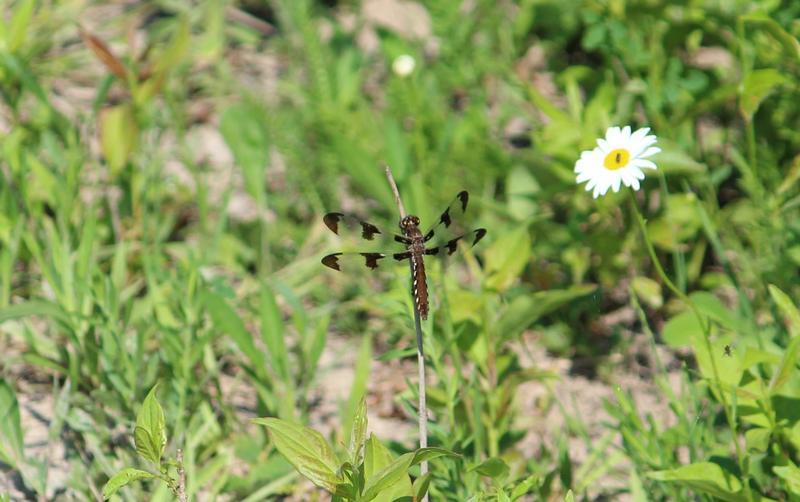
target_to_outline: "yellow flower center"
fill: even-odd
[[[630,159],[630,154],[628,150],[619,148],[608,153],[605,158],[603,163],[605,168],[609,170],[616,170],[627,166]]]

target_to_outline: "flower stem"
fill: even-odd
[[[745,463],[745,459],[738,439],[738,435],[734,413],[729,404],[720,378],[716,360],[712,350],[710,331],[711,326],[710,319],[703,316],[694,301],[684,292],[677,287],[668,276],[661,265],[647,231],[646,222],[638,208],[633,191],[629,190],[631,210],[636,219],[651,261],[658,275],[670,291],[680,298],[692,311],[696,317],[702,329],[705,346],[710,361],[716,389],[722,403],[728,425],[732,432],[737,459],[743,478],[743,483],[748,502],[752,500],[749,484],[749,473]]]

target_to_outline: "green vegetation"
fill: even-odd
[[[800,500],[800,127],[800,3],[765,0],[459,0],[104,2],[17,0],[0,12],[0,499],[73,500],[328,500],[404,500],[584,500],[625,495],[632,500]],[[429,260],[432,314],[423,325],[428,368],[429,448],[416,449],[416,353],[407,264],[376,273],[339,274],[320,265],[321,255],[356,244],[337,239],[321,223],[325,212],[350,209],[387,228],[396,228],[396,206],[381,165],[391,165],[407,209],[429,223],[460,189],[470,190],[469,224],[490,229],[482,243],[445,261]],[[574,163],[611,125],[651,128],[661,150],[640,191],[611,192],[597,199],[575,182]],[[391,428],[410,433],[392,438],[369,432],[380,402],[389,402]],[[576,406],[575,385],[604,392],[594,408]],[[352,376],[334,393],[334,361]],[[392,65],[401,55],[413,56],[414,68]]]

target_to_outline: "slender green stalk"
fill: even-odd
[[[702,330],[705,345],[710,359],[714,380],[714,384],[722,402],[727,422],[732,432],[738,463],[742,473],[745,492],[748,501],[752,501],[752,496],[749,485],[749,474],[739,440],[734,413],[730,406],[720,379],[716,360],[713,354],[710,336],[710,320],[703,316],[691,298],[677,287],[668,276],[661,265],[647,231],[645,221],[639,210],[632,190],[629,191],[631,209],[636,219],[649,255],[657,273],[669,290],[687,304],[697,318]]]
[[[423,334],[421,326],[421,321],[416,301],[412,298],[412,303],[414,307],[415,330],[417,346],[418,370],[418,376],[419,380],[418,387],[419,402],[418,417],[419,441],[420,448],[427,448],[427,413],[426,396],[425,363],[423,343]],[[401,218],[405,218],[406,214],[399,192],[389,166],[385,165],[385,172],[395,198]],[[422,476],[428,472],[428,463],[425,461],[420,464],[420,472]],[[427,492],[423,497],[422,502],[428,502]],[[410,263],[411,271],[413,281],[413,264]]]

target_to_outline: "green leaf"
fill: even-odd
[[[740,102],[739,104],[741,113],[747,121],[751,121],[759,106],[776,87],[789,83],[791,80],[773,68],[755,70],[746,76],[741,88]]]
[[[764,12],[757,11],[740,17],[745,22],[749,24],[755,24],[765,32],[770,34],[778,40],[787,56],[800,62],[800,42],[790,33],[784,30],[782,26],[774,19],[770,17]]]
[[[414,452],[415,454],[411,465],[416,465],[423,462],[428,461],[445,456],[450,457],[460,457],[460,455],[444,448],[436,447],[428,447],[424,448],[419,448]]]
[[[415,501],[421,501],[427,493],[430,484],[431,478],[431,474],[432,473],[428,472],[415,479],[412,486],[412,490],[413,496]]]
[[[284,382],[290,384],[289,358],[285,342],[284,325],[282,316],[275,299],[274,293],[268,285],[264,284],[261,290],[261,302],[260,306],[261,324],[261,330],[262,338],[269,352],[275,370]]]
[[[663,171],[665,175],[685,175],[702,174],[708,172],[708,165],[699,162],[689,155],[682,146],[665,138],[659,137],[658,146],[663,150],[654,157],[660,171]]]
[[[792,372],[794,372],[800,349],[800,337],[793,337],[784,351],[781,360],[780,364],[777,370],[774,374],[770,382],[769,389],[770,393],[774,395],[788,382]]]
[[[235,103],[224,111],[220,120],[220,130],[238,165],[243,169],[246,190],[257,202],[259,208],[264,208],[266,191],[264,175],[269,159],[269,137],[265,122],[265,111],[254,102]]]
[[[594,285],[577,285],[564,290],[552,290],[542,291],[527,295],[522,295],[515,298],[502,314],[497,327],[497,331],[505,339],[512,338],[535,323],[538,319],[575,300],[591,294],[598,288]]]
[[[48,317],[64,324],[68,323],[69,318],[62,308],[57,304],[44,300],[32,300],[13,305],[0,310],[0,325],[5,321],[33,316],[37,316]]]
[[[261,351],[257,349],[250,334],[242,321],[236,313],[225,301],[222,297],[206,289],[202,294],[202,299],[216,329],[230,336],[245,356],[249,358],[253,366],[253,371],[266,382],[267,378],[265,370],[265,360]]]
[[[795,465],[790,463],[790,464],[782,466],[777,466],[773,467],[773,472],[784,481],[789,491],[795,495],[800,495],[800,469]]]
[[[350,456],[350,460],[355,466],[360,464],[364,446],[366,440],[367,422],[366,396],[362,396],[354,416],[350,438],[350,445],[349,450]]]
[[[330,446],[319,432],[311,428],[276,418],[269,417],[253,419],[253,422],[267,427],[269,435],[278,451],[293,465],[298,472],[317,486],[326,490],[331,493],[335,493],[337,485],[343,482],[342,478],[337,475],[338,463]]]
[[[520,274],[531,256],[531,241],[529,233],[525,226],[520,226],[516,230],[502,234],[485,252],[487,276],[486,286],[495,290],[506,290],[518,280]]]
[[[766,453],[769,443],[771,433],[769,429],[757,427],[756,428],[748,429],[745,433],[745,440],[747,449],[749,452],[762,453]]]
[[[115,175],[126,165],[138,142],[139,136],[139,127],[132,107],[128,103],[104,108],[99,114],[99,128],[102,152],[113,175]]]
[[[654,280],[647,277],[637,276],[631,281],[631,287],[638,297],[642,299],[645,304],[652,308],[657,309],[663,305],[663,298],[660,284]]]
[[[14,9],[14,13],[10,23],[7,41],[7,47],[10,52],[16,52],[24,44],[27,33],[32,29],[31,21],[35,4],[35,0],[27,0],[17,3]]]
[[[673,482],[696,491],[731,502],[746,501],[745,497],[741,494],[742,484],[739,479],[729,472],[723,470],[721,466],[715,463],[707,462],[700,462],[679,467],[674,469],[648,472],[646,476],[657,481]]]
[[[108,499],[118,491],[122,487],[134,481],[145,479],[151,479],[156,477],[149,472],[132,468],[127,468],[120,471],[111,478],[109,480],[104,486],[102,492],[103,499]]]
[[[388,491],[393,492],[399,488],[408,489],[403,495],[411,496],[411,483],[408,474],[408,470],[412,464],[415,455],[413,452],[402,455],[393,461],[387,466],[373,475],[372,477],[367,479],[362,497],[358,498],[359,502],[368,502],[374,499],[383,492]]]
[[[669,319],[665,324],[661,333],[662,338],[667,345],[674,348],[686,347],[690,346],[692,341],[698,334],[702,334],[702,328],[696,316],[692,311],[683,312]]]
[[[366,479],[371,478],[378,472],[390,464],[393,460],[392,454],[380,441],[373,433],[366,442],[364,456],[364,475]]]
[[[797,337],[800,333],[800,313],[788,295],[775,286],[771,284],[768,287],[771,297],[780,310],[784,317],[788,332],[792,338]]]
[[[16,469],[24,459],[24,445],[19,406],[14,389],[4,379],[0,379],[0,461]]]
[[[158,385],[157,383],[147,395],[137,416],[134,432],[134,439],[137,452],[144,458],[150,461],[155,465],[160,467],[161,461],[166,445],[166,425],[164,412],[161,406],[156,399],[156,393]]]
[[[394,461],[393,455],[379,440],[374,434],[370,434],[370,436],[366,443],[364,455],[364,478],[367,480],[375,478],[381,472]],[[392,501],[398,498],[410,495],[412,492],[411,480],[407,477],[401,479],[401,481],[383,490],[377,496],[378,500],[385,500]]]
[[[498,458],[492,457],[482,462],[469,470],[471,472],[476,472],[482,475],[495,479],[503,478],[509,474],[509,466],[502,460]]]

